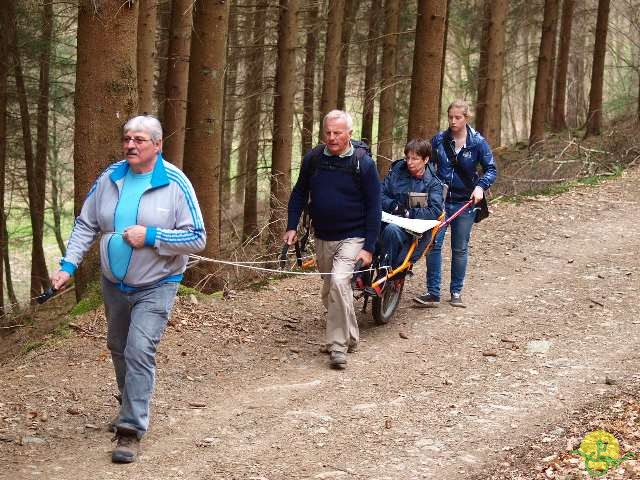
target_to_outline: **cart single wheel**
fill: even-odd
[[[372,298],[372,313],[375,323],[379,325],[388,323],[400,303],[401,295],[403,290],[405,277],[397,280],[390,280],[384,287],[380,296]]]

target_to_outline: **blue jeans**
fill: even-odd
[[[393,224],[386,224],[382,232],[381,237],[384,247],[382,264],[396,269],[402,262],[406,256],[413,238],[410,234],[397,225]],[[416,262],[420,257],[431,237],[430,232],[425,232],[412,255],[411,261]]]
[[[139,439],[147,431],[149,424],[149,414],[150,400],[154,389],[156,362],[155,358],[156,350],[166,326],[176,295],[178,284],[173,281],[132,293],[124,293],[103,277],[102,284],[107,320],[107,345],[111,353],[119,391],[122,397],[122,403],[115,427],[125,427],[137,430]]]
[[[460,293],[463,288],[468,256],[468,244],[475,217],[475,212],[472,206],[460,214],[449,226],[451,230],[451,274],[450,293]],[[426,259],[427,267],[426,281],[427,285],[427,292],[439,298],[440,294],[441,277],[442,247],[447,227],[439,231],[433,246]],[[458,203],[446,203],[445,208],[447,218],[463,206],[465,202]]]

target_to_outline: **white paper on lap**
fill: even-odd
[[[382,222],[391,223],[399,226],[414,233],[421,234],[431,229],[440,224],[439,220],[432,220],[412,219],[396,216],[383,211],[382,214]]]

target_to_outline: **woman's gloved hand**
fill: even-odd
[[[394,204],[392,212],[393,215],[404,217],[408,217],[408,209],[403,205],[396,201]]]

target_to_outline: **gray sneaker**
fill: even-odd
[[[440,298],[430,293],[418,296],[413,298],[413,301],[423,307],[431,308],[435,308],[439,306]]]
[[[112,463],[131,463],[135,461],[139,453],[140,440],[138,438],[136,430],[122,427],[118,427],[116,434],[113,440],[117,441],[116,447],[112,452]]]
[[[338,369],[342,369],[346,368],[347,359],[346,358],[346,353],[337,351],[330,351],[330,357],[329,361],[331,368]]]
[[[466,308],[466,306],[463,301],[460,293],[453,293],[452,292],[450,302],[449,300],[450,305],[455,307]]]

